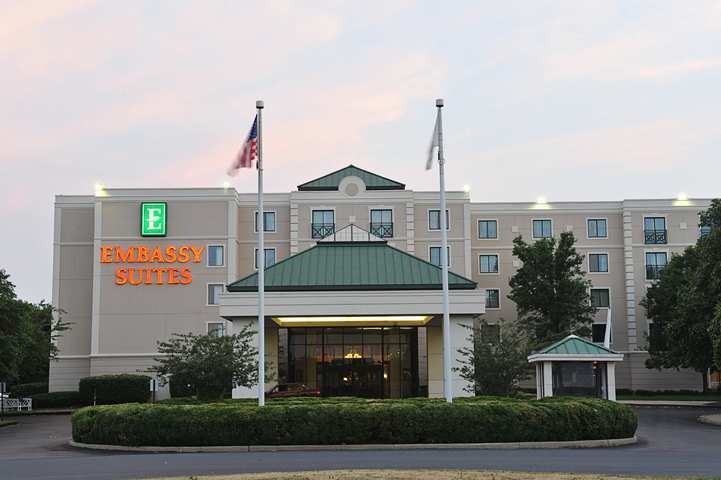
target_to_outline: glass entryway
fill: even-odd
[[[309,327],[282,329],[279,336],[280,342],[279,374],[283,383],[302,383],[311,388],[319,389],[324,396],[354,396],[378,398],[397,398],[419,396],[419,382],[418,327],[348,327],[334,328]]]

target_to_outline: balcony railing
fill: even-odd
[[[378,237],[383,238],[388,238],[393,237],[393,223],[376,223],[370,222],[370,233]]]
[[[311,223],[311,234],[312,238],[317,239],[321,239],[333,234],[335,231],[335,223]]]
[[[644,244],[667,244],[667,230],[663,229],[664,230],[644,230]]]
[[[660,279],[661,273],[664,267],[665,266],[659,265],[646,265],[646,280],[656,280]]]

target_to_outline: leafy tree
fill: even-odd
[[[166,355],[155,359],[158,364],[149,370],[159,374],[161,383],[166,383],[168,377],[180,378],[187,383],[200,399],[222,399],[234,387],[242,386],[249,387],[256,385],[258,381],[257,349],[253,346],[254,332],[247,327],[236,334],[223,336],[187,334],[173,334],[170,340],[158,343],[158,353]]]
[[[576,237],[570,232],[563,232],[558,242],[553,238],[538,239],[534,244],[527,244],[520,236],[514,239],[513,254],[521,260],[523,264],[509,282],[511,289],[508,298],[516,303],[521,327],[525,330],[532,342],[534,348],[560,339],[570,334],[588,337],[596,308],[591,305],[589,290],[591,282],[585,278],[582,268],[584,257],[576,252],[574,245]]]
[[[471,384],[466,390],[477,395],[507,395],[517,389],[519,382],[529,377],[530,370],[527,358],[529,351],[529,344],[527,335],[514,324],[501,321],[499,325],[499,335],[495,337],[484,338],[483,332],[488,329],[488,324],[483,320],[480,328],[466,327],[472,330],[470,337],[473,347],[464,347],[457,350],[461,357],[457,361],[462,365],[456,369],[461,377]]]
[[[36,304],[18,299],[15,293],[15,287],[5,270],[0,269],[0,353],[0,380],[16,383],[25,383],[39,381],[47,381],[50,360],[57,356],[58,350],[55,340],[65,331],[69,329],[70,324],[62,320],[62,312],[42,301]],[[55,313],[57,318],[53,319]]]
[[[717,304],[714,317],[710,326],[709,327],[709,332],[713,346],[713,359],[716,370],[721,372],[721,301]]]
[[[653,320],[655,328],[649,339],[649,359],[645,365],[649,368],[692,368],[702,375],[704,390],[708,389],[706,371],[714,366],[712,336],[716,333],[713,321],[717,306],[721,301],[721,200],[714,199],[709,209],[700,214],[700,223],[710,227],[710,232],[700,237],[694,246],[686,248],[682,255],[674,255],[663,270],[657,283],[651,286],[641,304],[646,308],[648,318]]]

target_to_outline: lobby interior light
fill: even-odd
[[[424,326],[432,319],[432,315],[393,315],[389,316],[381,315],[376,316],[331,316],[277,317],[272,317],[273,321],[281,327],[295,327],[352,326]]]

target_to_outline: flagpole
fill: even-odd
[[[257,215],[258,235],[258,250],[256,258],[258,270],[258,339],[259,343],[258,352],[259,357],[258,366],[258,405],[261,407],[265,405],[265,370],[264,365],[265,361],[264,302],[264,272],[265,266],[264,243],[264,212],[263,189],[263,159],[262,126],[262,111],[264,107],[264,103],[261,99],[256,101],[257,115],[257,125],[258,157],[257,161],[258,181]]]
[[[436,99],[437,112],[439,177],[440,189],[441,258],[442,272],[443,306],[443,356],[444,378],[444,395],[447,403],[452,403],[453,399],[452,389],[451,366],[451,344],[449,304],[448,267],[449,264],[448,253],[446,202],[444,171],[444,163],[442,123],[442,107],[445,105],[443,99]]]

